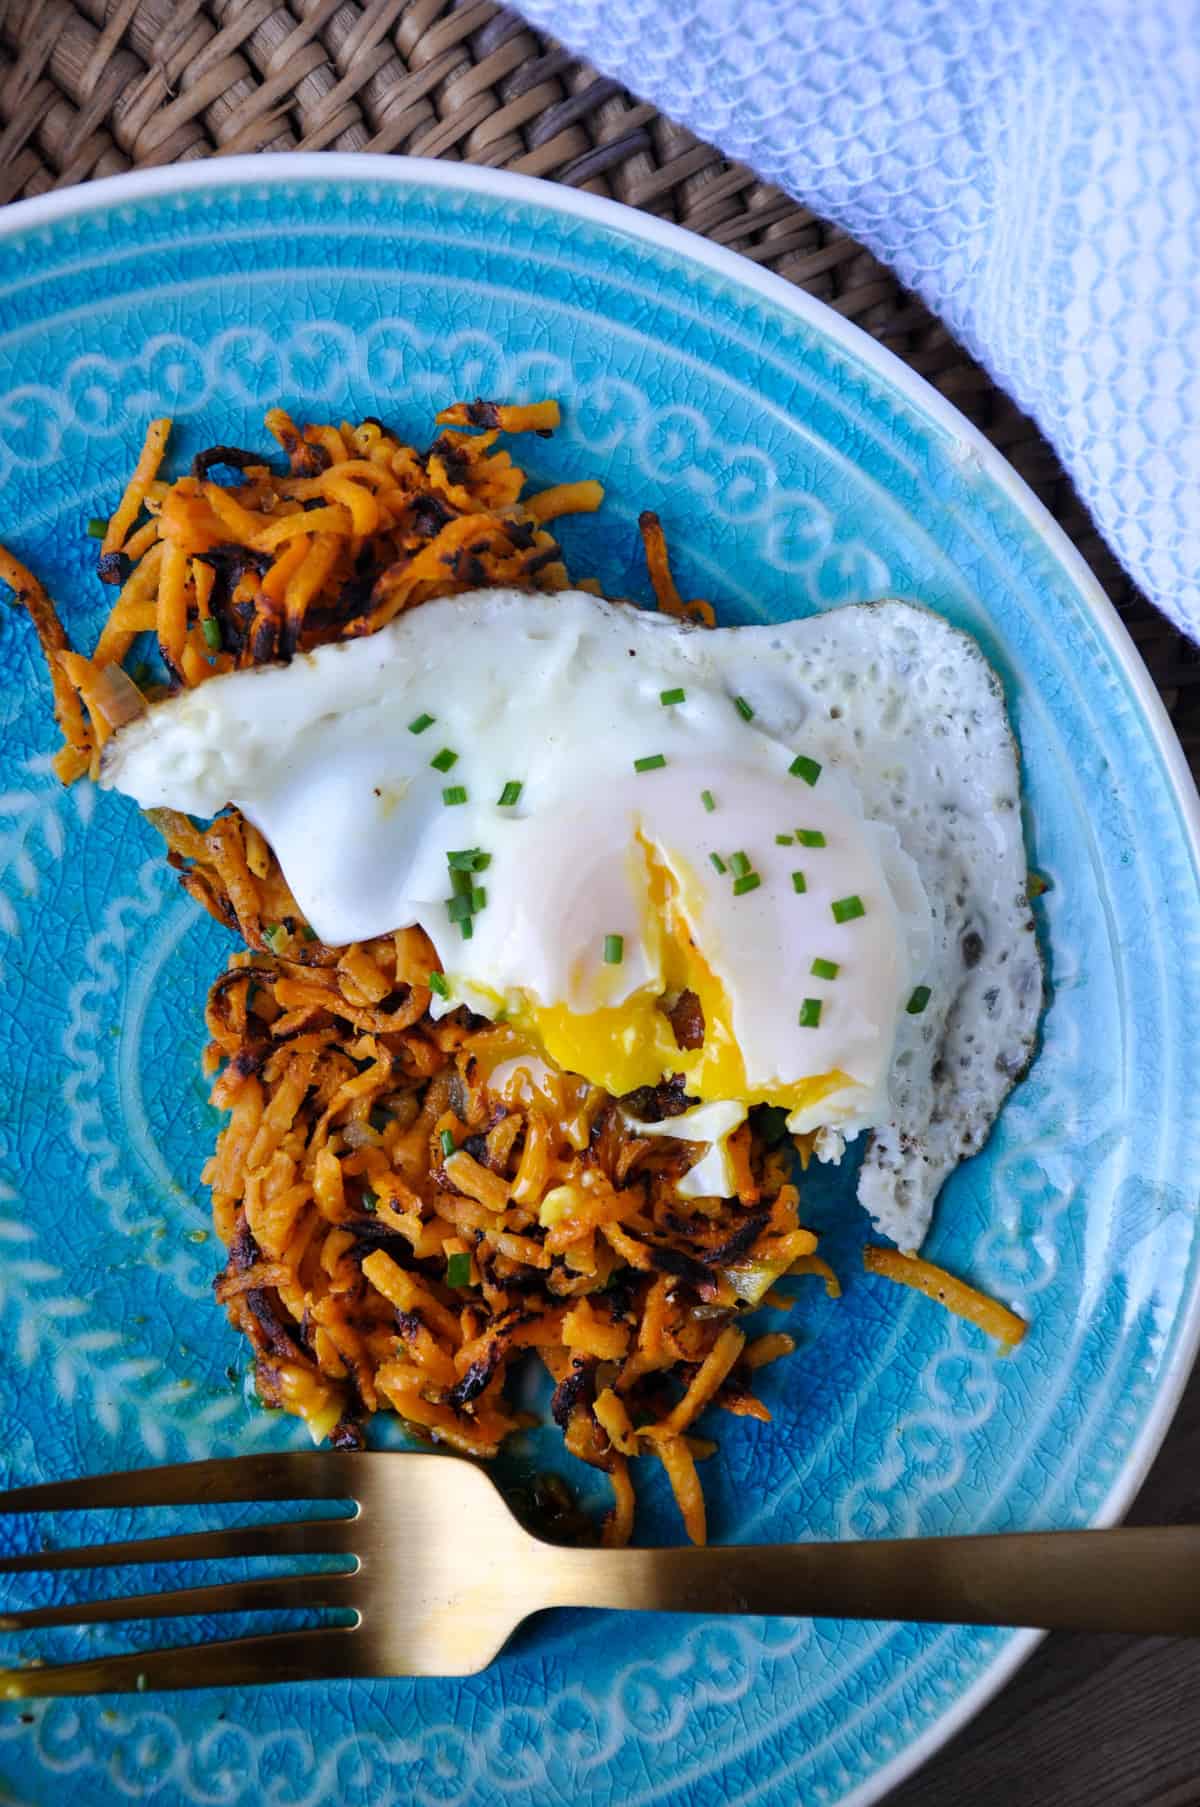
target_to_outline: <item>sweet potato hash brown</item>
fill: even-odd
[[[778,1111],[759,1107],[731,1140],[736,1196],[681,1199],[676,1184],[698,1155],[693,1143],[639,1136],[631,1125],[680,1115],[691,1103],[677,1078],[620,1100],[570,1073],[512,1089],[525,1048],[509,1026],[459,1009],[434,1020],[428,1007],[442,975],[432,945],[418,926],[344,948],[324,945],[304,921],[269,845],[234,808],[203,827],[170,810],[150,811],[185,890],[243,943],[210,989],[205,1062],[225,1124],[204,1172],[227,1261],[215,1294],[254,1350],[259,1398],[304,1418],[316,1437],[359,1448],[371,1413],[392,1409],[417,1436],[484,1458],[529,1421],[509,1400],[514,1364],[534,1356],[553,1381],[552,1413],[572,1454],[607,1473],[614,1494],[602,1540],[626,1543],[635,1522],[631,1462],[651,1455],[665,1468],[689,1538],[705,1541],[705,1509],[696,1464],[716,1449],[695,1427],[708,1406],[767,1420],[755,1373],[795,1347],[784,1332],[752,1333],[746,1315],[759,1305],[789,1306],[776,1283],[787,1274],[817,1275],[836,1296],[838,1284],[801,1220],[795,1148]],[[236,669],[286,660],[327,642],[370,634],[423,601],[492,586],[564,590],[570,581],[551,522],[601,505],[600,484],[576,481],[524,496],[525,473],[499,441],[508,433],[550,434],[560,421],[557,403],[509,406],[480,401],[445,408],[428,451],[405,444],[376,419],[299,427],[279,408],[265,418],[283,461],[228,445],[208,448],[174,481],[161,474],[171,422],[156,419],[116,511],[90,529],[100,541],[99,576],[119,593],[91,657],[73,650],[56,609],[34,575],[0,547],[0,572],[30,613],[46,655],[63,744],[55,765],[64,783],[96,771],[106,739],[164,695]],[[876,1249],[875,1270],[927,1291],[1011,1344],[1023,1331],[1020,1320],[921,1261]],[[640,520],[658,608],[711,625],[711,606],[679,598],[657,518]],[[678,1046],[693,1046],[704,1025],[686,992],[670,1012]],[[136,682],[146,636],[152,636],[166,680]]]

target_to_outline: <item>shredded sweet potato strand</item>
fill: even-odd
[[[822,1258],[812,1253],[800,1255],[787,1270],[789,1275],[817,1275],[823,1279],[827,1295],[830,1299],[837,1300],[842,1296],[841,1285],[833,1268]]]
[[[66,762],[71,768],[71,776],[78,776],[86,768],[92,742],[84,718],[79,694],[62,665],[60,655],[71,650],[71,644],[56,610],[42,585],[12,553],[0,545],[0,579],[9,585],[18,601],[25,607],[33,622],[48,668],[53,694],[54,712],[65,741],[64,754],[72,754],[76,758]],[[66,778],[66,772],[60,769],[60,776]]]
[[[705,1504],[693,1454],[685,1437],[671,1436],[658,1441],[655,1447],[666,1472],[689,1539],[696,1544],[704,1544],[707,1539]]]
[[[171,425],[170,418],[160,418],[150,421],[140,455],[117,508],[109,519],[102,543],[102,555],[109,555],[120,551],[142,507],[151,484],[155,479],[164,454]]]
[[[1015,1313],[930,1261],[889,1248],[868,1246],[864,1250],[864,1264],[866,1271],[914,1289],[997,1339],[1007,1352],[1016,1347],[1025,1335],[1029,1325]]]
[[[679,619],[697,621],[708,627],[715,626],[715,612],[708,602],[700,600],[685,602],[678,591],[671,570],[664,532],[657,513],[646,510],[639,517],[639,528],[642,535],[649,574],[659,609]]]

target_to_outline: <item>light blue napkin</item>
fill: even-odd
[[[1058,451],[1113,549],[1148,595],[1175,621],[1200,638],[1200,4],[1195,0],[683,0],[521,0],[524,16],[661,110],[838,224],[888,262],[1041,426]]]

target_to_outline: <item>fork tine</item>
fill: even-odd
[[[16,1488],[0,1493],[0,1514],[38,1511],[237,1502],[269,1498],[285,1499],[354,1498],[358,1453],[314,1450],[301,1452],[266,1452],[226,1459],[213,1458],[190,1463],[136,1470]]]
[[[244,1686],[262,1683],[367,1675],[375,1672],[369,1656],[369,1644],[355,1629],[329,1626],[296,1632],[269,1633],[249,1638],[151,1650],[88,1660],[71,1664],[0,1671],[0,1700],[221,1686]]]
[[[124,1542],[27,1552],[0,1558],[0,1574],[77,1570],[151,1562],[222,1560],[236,1557],[338,1553],[354,1553],[356,1519],[350,1518],[300,1520],[140,1539]]]
[[[210,1586],[69,1603],[0,1614],[0,1631],[9,1632],[89,1624],[130,1622],[144,1619],[221,1614],[238,1611],[295,1610],[350,1606],[349,1589],[359,1571],[274,1576]]]

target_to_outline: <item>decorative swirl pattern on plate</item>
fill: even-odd
[[[1195,1324],[1196,1212],[1186,1177],[1200,1109],[1180,1062],[1200,1004],[1200,902],[1187,827],[1120,645],[1034,518],[997,481],[985,451],[839,328],[759,285],[591,216],[548,215],[527,197],[334,172],[314,178],[220,184],[58,220],[25,235],[0,287],[0,387],[0,536],[14,536],[63,595],[82,595],[81,515],[100,511],[151,409],[225,442],[256,434],[263,406],[281,398],[302,411],[385,407],[415,431],[450,393],[560,393],[569,411],[552,454],[529,450],[539,480],[598,472],[611,486],[607,521],[570,523],[573,562],[621,594],[640,581],[625,547],[639,505],[663,511],[685,576],[757,619],[896,588],[977,629],[1005,676],[1026,758],[1035,861],[1056,880],[1042,907],[1055,987],[1041,1055],[986,1152],[952,1183],[932,1251],[1031,1311],[1035,1328],[1018,1359],[999,1365],[978,1338],[921,1303],[855,1282],[837,1311],[806,1295],[796,1320],[821,1334],[767,1381],[778,1425],[730,1430],[713,1484],[714,1520],[727,1537],[1083,1521],[1120,1489]],[[523,1633],[488,1674],[451,1687],[399,1684],[38,1708],[32,1725],[0,1712],[0,1765],[48,1802],[68,1778],[81,1807],[112,1798],[302,1807],[411,1800],[461,1807],[534,1799],[679,1807],[702,1792],[763,1807],[869,1799],[896,1763],[1014,1646],[998,1634],[752,1621],[645,1621],[635,1641],[606,1618],[559,1615]],[[88,790],[61,799],[44,764],[45,724],[32,679],[0,689],[0,956],[21,1029],[0,1025],[0,1049],[18,1080],[0,1134],[3,1327],[18,1353],[20,1423],[69,1421],[90,1463],[292,1436],[219,1385],[228,1350],[202,1292],[213,1253],[186,1241],[184,1200],[197,1142],[182,1085],[198,1035],[181,990],[217,960],[118,802],[91,816]],[[853,1277],[860,1237],[813,1180],[838,1266]],[[9,1453],[24,1474],[71,1460],[28,1441]],[[23,658],[11,616],[0,616],[0,653]],[[671,1522],[652,1497],[646,1520],[661,1535]]]

